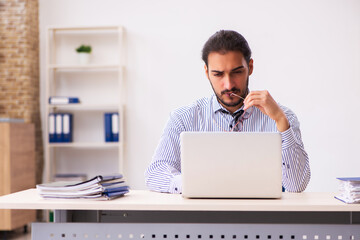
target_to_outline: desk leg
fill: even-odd
[[[69,222],[68,219],[68,211],[66,210],[54,210],[54,222],[58,223]]]
[[[70,217],[70,211],[66,210],[54,210],[54,222],[59,223],[69,222],[71,218]]]
[[[54,210],[54,222],[57,223],[81,222],[91,222],[93,223],[100,222],[101,218],[101,212],[99,209],[98,211],[94,210]]]

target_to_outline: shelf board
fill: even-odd
[[[99,31],[123,31],[123,27],[121,26],[52,26],[47,28],[50,30],[52,30],[57,32],[61,31],[60,32],[66,31],[64,32],[73,32],[92,31],[90,32]]]
[[[78,142],[72,142],[70,143],[49,143],[49,147],[54,148],[95,148],[116,148],[120,146],[119,142]]]
[[[120,107],[120,105],[109,105],[111,104],[105,105],[89,105],[83,104],[79,103],[81,104],[57,104],[52,105],[48,104],[48,108],[54,110],[59,110],[63,111],[67,110],[72,111],[118,111]]]
[[[117,64],[90,64],[86,65],[74,64],[64,65],[66,64],[50,64],[49,67],[50,69],[59,70],[117,70],[121,69],[121,65]]]

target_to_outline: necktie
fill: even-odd
[[[236,127],[234,130],[234,131],[238,131],[238,125],[235,124],[239,123],[238,122],[238,121],[244,112],[244,110],[239,110],[239,111],[233,114],[232,115],[233,119],[230,123],[230,126],[229,126],[231,129],[236,125]]]

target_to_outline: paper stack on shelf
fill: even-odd
[[[346,203],[360,203],[360,177],[355,177],[351,178],[336,178],[340,181],[340,185],[339,194],[334,197]]]
[[[125,180],[121,174],[117,174],[119,175],[103,176],[99,175],[89,180],[81,182],[56,182],[44,184],[35,185],[40,195],[44,198],[79,199],[77,198],[90,199],[103,199],[108,200],[120,197],[129,192],[129,187],[126,183]]]

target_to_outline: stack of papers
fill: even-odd
[[[354,177],[352,178],[337,178],[340,182],[340,187],[339,191],[340,191],[339,195],[338,195],[334,197],[346,203],[360,203],[360,177]]]
[[[108,200],[120,197],[129,192],[129,187],[126,183],[122,175],[118,174],[119,175],[103,176],[99,175],[89,180],[81,182],[57,182],[35,185],[40,195],[44,198],[51,198],[74,199],[82,198],[87,199],[103,199]]]

